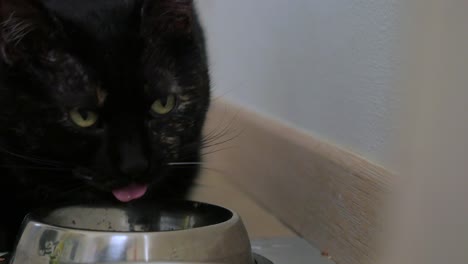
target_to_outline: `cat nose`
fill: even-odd
[[[144,173],[148,170],[148,162],[146,159],[142,158],[138,158],[136,159],[131,159],[123,160],[120,165],[120,169],[123,174],[131,176],[138,176]]]

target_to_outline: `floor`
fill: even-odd
[[[219,173],[211,171],[205,171],[199,179],[195,190],[191,199],[197,201],[211,203],[222,206],[237,212],[243,220],[251,239],[259,239],[283,237],[295,237],[294,233],[264,209],[257,204],[245,194],[227,181],[223,175]]]
[[[193,200],[215,204],[225,207],[237,212],[242,218],[251,239],[253,251],[267,258],[277,264],[329,264],[334,263],[326,257],[322,256],[321,252],[299,237],[287,227],[266,210],[233,185],[228,182],[222,174],[212,171],[205,171],[202,176],[198,181],[197,186],[192,196]]]
[[[287,238],[275,238],[256,240],[252,241],[252,247],[254,252],[267,258],[275,264],[333,264],[332,260],[322,256],[320,251],[314,248],[307,242],[297,237],[289,237]]]

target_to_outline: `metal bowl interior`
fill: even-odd
[[[42,209],[30,215],[29,218],[41,223],[57,227],[90,231],[113,232],[163,232],[176,231],[213,226],[227,221],[233,217],[233,212],[227,209],[213,205],[195,202],[183,201],[169,202],[158,204],[97,205],[75,205],[63,207],[56,209]]]

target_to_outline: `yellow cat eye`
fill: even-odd
[[[91,127],[97,123],[98,119],[98,114],[95,112],[89,110],[85,110],[77,108],[74,109],[69,112],[70,120],[78,126],[83,128],[87,128]]]
[[[161,115],[165,115],[171,112],[176,106],[176,98],[174,95],[170,95],[163,99],[159,99],[154,102],[151,107],[151,111],[156,114]]]

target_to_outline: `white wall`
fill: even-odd
[[[392,210],[380,218],[387,220],[386,232],[382,238],[382,263],[420,264],[445,263],[467,263],[468,257],[468,106],[468,0],[271,0],[199,0],[207,23],[213,66],[214,80],[220,93],[228,92],[226,97],[259,111],[290,122],[360,153],[366,157],[385,165],[394,161],[386,154],[392,144],[396,144],[401,162],[398,170]],[[393,118],[401,107],[406,116],[393,122]],[[409,34],[400,40],[401,33],[410,27]],[[393,133],[401,136],[398,141],[393,141]],[[396,44],[407,45],[398,51]],[[405,73],[397,72],[397,68],[404,68]]]
[[[317,136],[351,150],[377,163],[385,165],[389,164],[388,150],[396,127],[392,122],[392,114],[398,107],[399,99],[393,87],[398,60],[398,54],[395,47],[399,31],[398,23],[399,17],[398,0],[379,0],[373,1],[355,0],[198,0],[201,15],[206,27],[211,61],[215,93],[250,108],[309,131]]]

